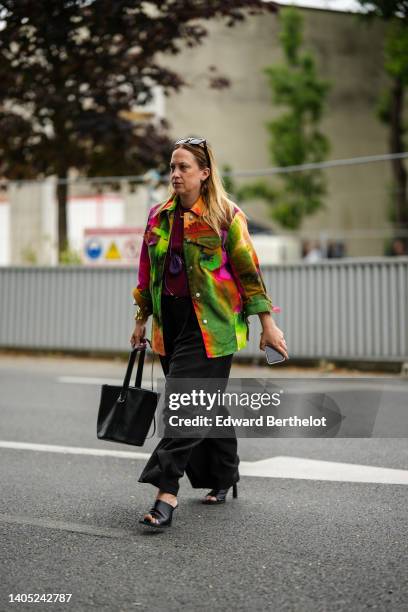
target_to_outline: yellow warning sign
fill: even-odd
[[[117,247],[115,242],[112,241],[105,255],[105,259],[112,259],[110,260],[117,259],[121,259],[121,255]]]

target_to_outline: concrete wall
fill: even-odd
[[[9,247],[10,263],[17,265],[21,264],[34,263],[42,265],[54,265],[57,261],[57,213],[55,203],[55,182],[52,177],[45,181],[37,182],[29,182],[21,184],[10,183],[7,195],[9,203]]]
[[[192,134],[205,135],[213,145],[219,164],[230,163],[234,170],[267,168],[272,166],[268,153],[268,135],[264,124],[281,113],[283,109],[272,106],[270,89],[263,68],[282,59],[278,39],[278,19],[273,15],[249,17],[245,22],[230,29],[219,23],[205,23],[210,35],[199,48],[185,50],[178,56],[162,59],[163,63],[180,72],[189,85],[182,92],[167,99],[166,116],[171,123],[174,138]],[[388,152],[387,130],[375,117],[375,107],[378,94],[387,82],[382,66],[383,24],[378,21],[367,27],[357,15],[310,9],[299,9],[305,20],[305,46],[314,52],[321,77],[333,83],[322,128],[331,141],[330,159],[347,158]],[[302,230],[311,235],[322,229],[343,230],[391,227],[387,220],[387,183],[390,178],[389,163],[382,163],[328,170],[329,192],[326,202],[328,208],[305,220]],[[374,255],[383,253],[383,239],[365,241],[356,239],[347,241],[348,255]],[[221,91],[209,90],[205,76],[208,65],[214,65],[231,79],[231,87]],[[251,216],[268,222],[268,211],[265,205],[256,203],[244,207]]]

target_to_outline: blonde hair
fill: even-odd
[[[214,154],[210,145],[206,141],[206,146],[210,163],[209,165],[204,145],[193,145],[185,143],[175,146],[174,149],[183,148],[191,152],[194,156],[201,170],[208,166],[211,174],[201,183],[200,194],[204,203],[204,208],[201,218],[220,236],[222,228],[229,227],[234,215],[234,208],[240,210],[233,201],[229,198],[218,170]],[[170,181],[169,188],[169,197],[174,198],[176,194]],[[159,207],[157,213],[160,212],[165,203]]]

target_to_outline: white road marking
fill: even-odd
[[[244,476],[266,477],[273,478],[285,478],[315,480],[346,482],[394,484],[408,485],[408,470],[387,468],[348,463],[344,463],[285,456],[279,456],[253,462],[240,462],[240,473]]]
[[[5,448],[21,450],[25,450],[49,452],[60,453],[85,455],[102,456],[107,456],[119,458],[143,459],[147,459],[150,457],[150,453],[128,451],[75,447],[55,445],[41,444],[7,441],[0,441],[0,448]]]
[[[105,384],[121,386],[123,385],[123,379],[98,378],[94,377],[87,377],[65,376],[57,377],[57,381],[61,383],[76,384],[81,384],[100,385]]]
[[[298,479],[345,482],[351,482],[408,485],[408,470],[388,468],[310,459],[286,456],[278,456],[271,458],[255,461],[241,461],[239,467],[241,476]],[[5,441],[0,441],[0,448],[60,453],[110,457],[130,459],[148,459],[151,453],[89,448]]]
[[[408,386],[407,381],[398,378],[389,382],[389,377],[379,377],[356,379],[336,377],[336,378],[319,377],[311,378],[295,379],[294,391],[299,392],[303,390],[307,391],[316,387],[316,381],[318,382],[320,391],[330,391],[338,390],[342,391],[349,388],[361,390],[372,390],[378,388],[384,390],[408,392]],[[69,384],[81,384],[100,385],[104,384],[123,385],[123,379],[118,379],[102,377],[68,376],[56,376],[57,382]],[[286,385],[291,383],[290,378],[285,378]],[[252,378],[262,380],[261,376],[253,376]],[[231,380],[238,380],[238,377],[231,376]],[[264,380],[275,381],[264,376]]]

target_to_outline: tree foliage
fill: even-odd
[[[384,45],[384,68],[389,78],[389,86],[379,94],[377,109],[377,115],[382,122],[389,126],[389,149],[391,153],[401,153],[405,151],[407,146],[406,136],[407,128],[404,117],[406,92],[408,87],[408,0],[360,0],[361,5],[367,10],[365,18],[380,17],[386,24],[386,31]],[[395,224],[396,228],[408,229],[408,176],[404,159],[392,159],[391,163],[392,175],[392,184],[390,190],[390,220]]]
[[[368,17],[378,17],[387,20],[392,19],[397,16],[398,18],[408,19],[408,0],[359,0],[360,3],[365,10]]]
[[[151,0],[51,0],[36,3],[31,0],[0,0],[0,20],[3,24],[0,34],[0,176],[10,179],[38,178],[53,175],[66,180],[69,170],[75,168],[84,176],[94,176],[139,174],[152,167],[162,170],[166,169],[171,146],[168,135],[169,123],[165,121],[154,123],[132,121],[130,114],[135,105],[144,105],[152,100],[152,87],[161,86],[167,96],[187,85],[183,76],[160,63],[157,55],[176,55],[202,43],[207,34],[204,20],[221,19],[229,28],[249,15],[276,10],[275,5],[256,0]],[[62,181],[58,192],[60,251],[66,236],[66,185]],[[217,88],[228,85],[228,80],[213,67],[208,72],[209,86]]]
[[[330,150],[328,140],[319,129],[319,123],[323,115],[329,84],[318,77],[316,66],[311,52],[302,50],[302,40],[303,19],[299,11],[291,7],[283,9],[279,13],[282,25],[279,39],[284,53],[285,63],[281,65],[272,65],[265,69],[271,87],[273,103],[286,109],[278,118],[266,123],[270,135],[269,150],[271,160],[274,165],[284,167],[293,166],[322,161]],[[280,180],[282,187],[272,187],[263,181],[258,181],[242,187],[239,191],[240,199],[259,198],[266,200],[271,206],[271,216],[284,227],[295,229],[300,227],[303,217],[313,213],[323,206],[322,198],[326,191],[324,178],[319,170],[304,170],[282,174]]]

